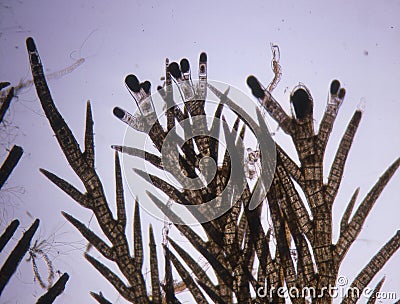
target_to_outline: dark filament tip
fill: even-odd
[[[135,75],[131,74],[127,76],[126,75],[125,82],[129,89],[136,93],[140,91],[140,85],[138,79]]]
[[[339,90],[339,94],[338,95],[340,99],[343,99],[345,97],[346,91],[344,88],[342,88]]]
[[[149,81],[146,81],[142,83],[141,82],[140,86],[145,92],[147,94],[150,92],[151,84]]]
[[[179,66],[176,62],[171,62],[169,66],[169,70],[172,76],[177,79],[181,77],[181,72]]]
[[[35,52],[36,50],[35,42],[34,41],[32,37],[28,37],[26,40],[26,42],[27,48],[29,52]]]
[[[257,79],[253,76],[252,75],[247,78],[247,83],[250,88],[251,88],[252,92],[253,95],[258,98],[263,98],[265,95],[265,93]]]
[[[122,110],[122,109],[118,107],[114,107],[113,112],[114,115],[120,119],[122,119],[123,118],[125,114],[124,110]]]
[[[206,63],[207,61],[207,54],[204,52],[203,51],[200,55],[200,61],[199,59],[200,63]]]
[[[183,58],[180,62],[180,68],[183,73],[185,73],[189,72],[190,68],[190,66],[189,61],[185,58]]]
[[[303,119],[307,116],[313,113],[313,106],[312,101],[309,95],[303,88],[298,88],[291,96],[291,103],[292,101],[294,107],[295,113],[297,119]]]
[[[330,92],[332,95],[336,95],[337,94],[340,87],[340,82],[337,80],[333,80],[330,87]]]

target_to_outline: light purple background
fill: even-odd
[[[135,106],[122,82],[127,73],[134,73],[144,80],[149,78],[155,90],[163,73],[165,56],[177,61],[186,56],[194,66],[201,51],[206,51],[209,59],[208,78],[229,83],[250,94],[245,82],[248,75],[253,74],[266,84],[272,79],[270,42],[278,44],[281,51],[282,79],[273,94],[289,112],[289,92],[299,81],[308,86],[314,97],[314,115],[318,124],[324,110],[330,81],[336,77],[345,85],[347,93],[328,145],[325,168],[327,174],[337,146],[347,124],[361,100],[365,102],[366,109],[351,151],[340,190],[334,206],[334,220],[336,233],[344,209],[355,188],[361,186],[359,203],[384,170],[399,156],[400,146],[400,104],[398,100],[398,84],[400,80],[400,3],[396,1],[342,1],[334,2],[308,1],[255,1],[247,3],[200,1],[189,3],[185,1],[121,1],[111,5],[106,1],[0,1],[0,80],[16,83],[31,78],[25,44],[26,36],[34,37],[47,73],[55,72],[73,64],[78,58],[85,57],[85,63],[72,73],[49,83],[56,104],[76,136],[82,144],[86,100],[91,99],[95,123],[96,143],[96,166],[104,184],[110,204],[114,202],[113,152],[109,145],[122,143],[125,126],[112,116],[112,109],[116,104],[134,113]],[[18,238],[37,216],[42,221],[36,237],[55,242],[46,248],[56,268],[72,276],[58,303],[94,303],[88,291],[102,291],[107,298],[116,303],[126,303],[83,257],[85,243],[80,235],[59,213],[63,209],[88,225],[92,214],[80,207],[39,173],[38,168],[43,167],[82,188],[63,156],[39,105],[34,88],[30,88],[20,94],[11,107],[7,119],[20,128],[15,143],[24,147],[24,155],[6,187],[24,186],[25,193],[15,196],[2,193],[2,204],[1,231],[13,217],[21,220]],[[373,209],[357,242],[353,245],[341,267],[340,274],[349,277],[350,281],[399,227],[399,176],[397,172]],[[32,303],[44,292],[34,281],[30,263],[24,261],[3,293],[1,303]],[[372,282],[371,287],[385,274],[387,279],[381,291],[397,291],[400,298],[400,256],[398,252]],[[146,251],[148,224],[153,223],[157,243],[161,242],[161,223],[142,212]],[[280,130],[275,139],[290,151],[294,152],[289,139]],[[128,214],[132,214],[132,197],[127,189]],[[182,247],[187,245],[183,237],[174,233]],[[41,273],[46,277],[46,271],[41,263]],[[99,258],[97,251],[91,250],[91,254]],[[98,230],[93,219],[90,226]],[[12,247],[7,245],[5,252],[10,252]],[[184,295],[182,299],[194,303]]]

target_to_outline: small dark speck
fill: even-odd
[[[366,57],[367,56],[369,55],[369,52],[366,50],[364,50],[363,53]]]
[[[282,19],[281,22],[285,22],[285,19]]]
[[[394,29],[394,26],[389,27],[392,29]]]

